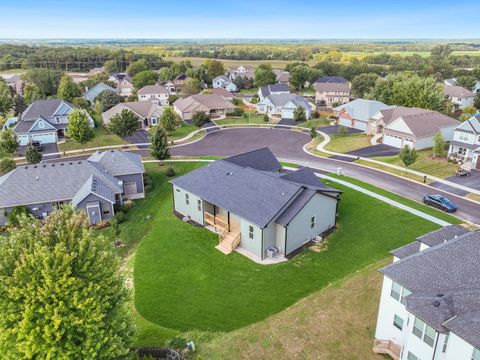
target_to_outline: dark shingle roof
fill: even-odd
[[[322,183],[311,168],[307,167],[302,167],[296,171],[290,172],[285,174],[281,176],[282,179],[290,181],[307,187],[319,191],[323,191],[327,192],[340,193],[341,191],[329,187]]]
[[[402,259],[414,254],[420,251],[420,242],[416,241],[409,244],[403,246],[394,250],[390,251],[390,253],[399,259]]]
[[[437,230],[424,235],[417,238],[417,240],[429,246],[435,246],[447,241],[454,239],[454,238],[465,234],[470,231],[459,225],[449,225]]]
[[[23,113],[20,120],[27,121],[33,121],[41,117],[52,117],[57,109],[64,101],[60,99],[48,99],[44,100],[37,100],[32,103]],[[74,106],[68,104],[72,107]]]
[[[138,155],[123,151],[113,150],[108,150],[110,151],[98,152],[98,151],[89,157],[87,161],[93,162],[97,162],[105,168],[108,172],[114,176],[118,176],[123,175],[144,173],[145,171],[144,166],[141,159]]]
[[[316,83],[348,83],[348,81],[344,78],[340,76],[323,76],[316,81]]]
[[[268,148],[259,149],[237,155],[224,159],[224,160],[235,164],[244,167],[248,167],[252,168],[256,170],[265,171],[279,171],[282,167],[278,160]]]
[[[271,93],[274,92],[288,92],[290,91],[289,86],[283,83],[276,83],[278,84],[274,84],[268,85],[268,87]]]
[[[287,226],[300,211],[309,201],[315,195],[316,191],[311,189],[303,189],[302,191],[281,215],[277,218],[276,222],[283,226]]]

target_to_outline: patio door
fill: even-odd
[[[230,227],[230,232],[232,232],[237,233],[241,231],[240,222],[240,218],[239,218],[235,215],[231,213],[230,213],[229,217]]]

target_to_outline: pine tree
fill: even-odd
[[[150,152],[153,157],[158,160],[164,160],[170,158],[170,155],[168,147],[168,142],[166,130],[161,126],[156,126],[153,131],[151,139],[151,148]]]
[[[88,226],[86,215],[66,207],[51,213],[44,223],[24,215],[18,217],[19,225],[0,240],[0,350],[5,359],[124,359],[128,357],[134,329],[128,302],[128,292],[125,288],[120,269],[120,260],[114,252],[112,244],[101,235],[97,236]]]
[[[310,130],[310,135],[312,139],[316,138],[317,137],[317,133],[315,127],[312,126]]]
[[[297,107],[294,111],[294,118],[295,122],[300,123],[307,121],[305,109],[303,107],[299,106],[297,106]]]

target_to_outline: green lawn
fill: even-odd
[[[191,125],[190,125],[182,121],[179,128],[178,126],[174,131],[167,134],[170,141],[180,139],[186,136],[192,132],[198,130],[197,126]]]
[[[370,264],[388,256],[388,251],[411,241],[418,236],[439,227],[434,224],[335,183],[329,184],[344,191],[340,205],[339,228],[329,237],[327,250],[320,253],[306,251],[288,262],[271,266],[259,265],[236,253],[226,256],[214,248],[217,242],[217,236],[205,229],[194,227],[177,219],[171,212],[172,208],[171,190],[163,173],[166,167],[147,165],[147,170],[154,182],[154,189],[130,211],[128,221],[121,226],[123,235],[129,241],[125,253],[134,244],[139,243],[134,261],[135,306],[141,316],[152,324],[160,325],[162,329],[167,328],[185,331],[190,329],[229,331],[261,320],[291,305],[300,299]],[[205,164],[183,163],[173,165],[179,174]]]
[[[446,159],[432,159],[432,150],[430,149],[423,150],[417,151],[418,157],[415,163],[409,167],[410,169],[422,172],[430,175],[435,176],[442,178],[448,177],[454,175],[456,170],[458,166],[456,164],[448,162]],[[404,166],[398,156],[391,156],[389,157],[378,157],[373,159],[392,164],[400,166]]]
[[[326,150],[332,151],[340,153],[345,153],[365,147],[369,146],[371,145],[370,141],[370,137],[363,134],[353,134],[351,135],[347,135],[343,136],[337,135],[331,135],[331,140],[325,147]]]
[[[263,120],[263,115],[258,115],[251,113],[246,113],[243,118],[229,117],[219,120],[215,120],[215,121],[218,125],[237,124],[265,124],[273,123],[271,120],[269,123],[265,123]]]
[[[88,142],[83,146],[79,144],[72,140],[68,140],[64,143],[59,144],[59,150],[62,151],[78,150],[84,148],[91,148],[96,147],[118,145],[123,144],[123,140],[116,135],[109,133],[104,127],[100,125],[95,128],[95,136],[92,140]]]
[[[330,121],[326,116],[322,116],[316,119],[313,118],[304,122],[299,124],[299,126],[309,128],[313,127],[312,126],[316,128],[321,127],[328,126],[330,125]]]

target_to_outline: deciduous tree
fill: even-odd
[[[0,150],[4,153],[11,155],[13,155],[17,149],[19,145],[19,142],[17,137],[12,130],[13,129],[7,129],[0,131]]]
[[[30,104],[35,101],[43,98],[43,96],[39,88],[34,84],[26,84],[24,88],[24,97],[26,104]]]
[[[13,108],[14,116],[20,116],[26,108],[27,106],[22,96],[17,94],[18,95],[15,95],[13,99],[13,103],[12,108]]]
[[[41,161],[43,157],[41,153],[34,147],[33,146],[29,146],[26,151],[26,152],[25,156],[27,161],[32,164],[37,164]]]
[[[166,131],[171,132],[175,130],[176,120],[176,116],[174,110],[170,107],[166,107],[161,117],[161,124],[164,128]]]
[[[352,89],[352,94],[357,97],[362,98],[371,91],[379,77],[376,73],[367,73],[358,75],[353,78],[351,83]]]
[[[57,70],[53,70],[46,68],[35,68],[27,70],[25,74],[25,78],[36,85],[43,96],[49,96],[56,95],[62,74],[62,71]]]
[[[434,141],[433,154],[436,157],[444,157],[446,153],[445,146],[446,148],[446,142],[443,137],[441,133],[442,132],[437,132],[434,137]]]
[[[57,97],[66,101],[73,102],[74,99],[81,96],[83,94],[82,93],[78,85],[74,82],[70,76],[65,74],[62,77],[59,84],[57,93]]]
[[[133,83],[136,89],[138,90],[147,85],[154,85],[158,81],[159,75],[155,72],[152,70],[146,70],[138,73],[133,77]]]
[[[254,80],[255,86],[259,87],[262,86],[266,86],[270,84],[274,84],[276,81],[276,76],[272,69],[271,65],[269,64],[260,64],[255,70]]]
[[[115,134],[124,140],[125,147],[127,143],[126,138],[134,133],[138,129],[138,125],[139,119],[134,113],[126,109],[125,109],[120,112],[122,113],[117,114],[112,117],[108,126],[109,131]]]
[[[202,111],[198,111],[193,114],[192,119],[194,125],[200,128],[201,126],[210,121],[210,117],[209,116],[206,112]]]
[[[416,161],[418,156],[415,149],[405,145],[402,149],[399,154],[399,157],[402,162],[405,166],[406,169]]]
[[[1,176],[9,172],[14,169],[15,169],[16,165],[15,161],[12,158],[6,157],[0,159],[0,176]]]
[[[82,146],[82,150],[84,150],[84,145],[89,141],[94,138],[95,134],[94,130],[91,126],[87,113],[83,110],[75,109],[68,115],[68,123],[67,136]]]
[[[102,106],[102,112],[106,111],[110,109],[116,105],[120,103],[121,99],[119,95],[110,90],[104,90],[95,98],[95,102],[99,100]]]
[[[150,69],[149,65],[145,59],[140,59],[138,60],[133,62],[129,64],[126,70],[127,74],[131,77],[133,78],[136,74]]]
[[[13,103],[13,98],[10,89],[8,85],[3,78],[0,77],[0,116],[4,116],[11,110]]]

